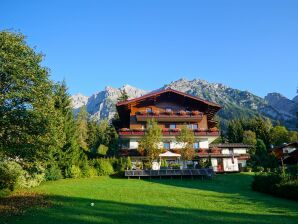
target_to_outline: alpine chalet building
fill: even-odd
[[[200,159],[205,160],[210,158],[214,171],[224,172],[225,171],[239,171],[237,157],[233,153],[222,155],[222,150],[215,150],[215,147],[211,148],[209,147],[212,142],[219,137],[220,134],[216,126],[217,122],[213,119],[222,106],[185,93],[171,89],[165,89],[147,94],[140,97],[118,103],[116,106],[122,126],[118,131],[121,141],[121,154],[124,156],[130,156],[134,165],[145,161],[146,157],[138,152],[139,141],[146,132],[146,124],[148,119],[154,119],[158,124],[162,130],[162,141],[159,145],[163,149],[164,153],[160,154],[160,159],[166,160],[168,164],[175,163],[180,164],[182,169],[184,164],[180,157],[179,150],[184,145],[176,141],[176,136],[180,134],[181,127],[185,125],[194,132],[195,140],[194,146],[195,154],[193,161],[186,161],[196,167]],[[152,163],[152,169],[160,169],[160,160]]]

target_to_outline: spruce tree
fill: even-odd
[[[62,171],[63,171],[72,165],[78,165],[81,155],[80,149],[77,140],[78,135],[77,134],[76,124],[74,119],[73,112],[71,105],[70,95],[68,94],[67,89],[66,83],[64,81],[60,84],[57,84],[55,90],[55,108],[59,113],[60,121],[59,125],[61,125],[63,129],[63,133],[61,135],[62,146],[61,147],[54,158],[58,163]]]
[[[76,120],[77,127],[78,139],[78,143],[81,148],[86,151],[89,151],[87,142],[88,134],[88,113],[85,106],[83,106],[80,110],[77,116],[77,122]]]

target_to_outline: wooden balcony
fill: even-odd
[[[163,113],[159,114],[151,113],[145,113],[143,114],[136,114],[136,118],[138,122],[145,122],[149,119],[153,119],[160,122],[169,122],[173,121],[178,122],[196,122],[200,121],[203,117],[203,115],[202,113],[196,114],[182,114],[184,115],[177,113]]]
[[[145,134],[146,130],[132,130],[126,129],[128,130],[121,130],[118,132],[120,136],[141,136]],[[199,130],[195,130],[193,131],[195,136],[218,136],[220,135],[219,131],[208,131],[210,130],[204,131]],[[175,136],[180,135],[180,130],[169,130],[167,131],[162,131],[162,135],[165,136]]]

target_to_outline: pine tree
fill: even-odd
[[[118,102],[122,102],[128,100],[128,98],[129,98],[127,93],[125,89],[121,89],[123,90],[120,90],[120,94],[121,94],[117,99]]]
[[[242,124],[240,120],[230,120],[228,124],[227,137],[229,142],[234,143],[238,143],[242,142],[243,138],[243,129]]]
[[[81,148],[86,151],[89,151],[87,142],[88,134],[88,113],[85,106],[83,106],[80,110],[77,116],[77,122],[76,120],[77,127],[78,139],[78,143]]]
[[[55,107],[57,111],[59,111],[60,120],[59,125],[63,127],[63,132],[61,135],[62,146],[61,147],[54,158],[55,161],[57,161],[62,171],[63,171],[72,165],[77,165],[82,155],[79,146],[77,142],[77,131],[72,109],[71,104],[70,96],[67,91],[66,83],[64,81],[60,84],[57,84],[55,90]]]

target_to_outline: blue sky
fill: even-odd
[[[248,90],[260,96],[264,96],[269,92],[277,91],[291,98],[296,95],[296,89],[298,85],[298,1],[250,0],[220,0],[190,1],[186,0],[176,1],[172,0],[98,1],[27,1],[2,0],[0,4],[1,9],[0,20],[0,29],[10,29],[20,31],[28,37],[28,43],[46,55],[44,64],[51,69],[51,77],[55,80],[66,80],[71,94],[79,92],[88,95],[103,89],[107,85],[117,87],[128,84],[148,90],[156,89],[165,84],[183,77],[191,80],[196,78],[214,82],[219,82],[243,90]]]

